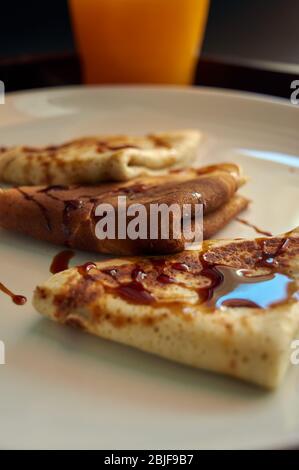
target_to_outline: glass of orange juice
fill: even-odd
[[[69,0],[72,20],[83,69],[84,81],[89,84],[104,83],[149,83],[188,84],[192,82],[196,63],[204,34],[209,6],[209,0]]]

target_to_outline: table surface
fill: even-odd
[[[220,56],[213,56],[203,55],[200,59],[197,66],[194,84],[204,86],[234,89],[289,98],[291,93],[291,82],[299,78],[299,65],[258,60],[253,60]],[[7,92],[25,89],[70,85],[82,83],[79,56],[73,52],[62,52],[57,54],[49,54],[27,55],[12,59],[5,58],[0,61],[0,78],[5,84]]]

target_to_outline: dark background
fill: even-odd
[[[289,80],[299,78],[299,0],[212,0],[204,45],[198,69],[197,81],[205,85],[230,87],[271,93],[283,96],[290,94],[285,89]],[[0,57],[0,77],[8,86],[8,90],[75,83],[80,82],[80,75],[70,23],[67,0],[27,0],[23,1],[9,0],[1,0]],[[22,83],[18,78],[22,74]]]

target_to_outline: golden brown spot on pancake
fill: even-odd
[[[85,305],[90,304],[99,297],[99,296],[103,291],[103,287],[99,283],[95,283],[92,278],[81,277],[77,282],[69,286],[65,286],[65,289],[59,294],[55,295],[53,303],[58,309],[58,317],[64,317],[75,309]]]
[[[24,173],[26,173],[31,170],[32,162],[32,161],[34,157],[33,155],[27,155],[26,161],[23,169],[24,171]]]
[[[37,156],[36,159],[44,172],[42,184],[50,184],[52,180],[52,176],[50,171],[51,161],[52,155],[49,154],[47,157],[40,155]]]
[[[50,145],[44,148],[45,151],[51,153],[55,153],[59,150],[61,150],[69,147],[73,145],[75,143],[71,141],[72,142],[68,142],[60,144],[54,145]],[[77,141],[76,142],[77,144]]]
[[[37,147],[23,146],[22,149],[24,152],[29,153],[40,153],[42,149]]]
[[[231,370],[235,370],[237,367],[237,361],[235,359],[231,359],[229,363],[229,367]]]
[[[227,332],[231,335],[234,333],[234,329],[232,324],[224,322],[224,326]]]
[[[210,249],[204,255],[204,259],[211,264],[223,265],[235,268],[250,269],[256,268],[258,260],[262,257],[263,253],[267,253],[267,255],[274,255],[281,266],[285,266],[289,265],[290,259],[299,253],[299,238],[291,237],[288,238],[289,242],[283,251],[276,255],[276,251],[278,250],[283,239],[279,238],[268,239],[246,240],[238,242],[232,242],[226,245]]]
[[[204,258],[208,263],[220,265],[227,265],[231,267],[246,269],[253,268],[255,265],[257,260],[261,253],[261,250],[257,251],[257,246],[254,241],[247,241],[247,240],[243,242],[232,243],[219,247],[213,248],[209,250],[204,254]]]
[[[48,292],[45,288],[37,286],[36,288],[36,292],[39,297],[44,300],[48,298]]]
[[[240,319],[240,323],[241,323],[243,328],[246,329],[250,329],[250,323],[249,325],[248,320],[247,318],[242,316]]]
[[[122,328],[127,326],[136,325],[141,325],[151,327],[155,325],[164,319],[169,315],[167,313],[155,314],[142,313],[132,316],[115,312],[111,313],[104,313],[102,309],[99,305],[94,305],[92,308],[92,316],[93,322],[98,323],[102,321],[106,321],[112,325],[116,328]]]

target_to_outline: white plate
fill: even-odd
[[[0,365],[0,447],[5,448],[189,448],[229,448],[282,447],[299,445],[299,367],[291,366],[284,383],[278,391],[272,393],[223,377],[182,366],[123,346],[82,334],[39,317],[30,305],[31,294],[36,284],[47,279],[50,260],[59,248],[1,231],[0,236],[0,280],[16,292],[26,294],[30,300],[25,307],[15,306],[7,296],[0,294],[0,340],[4,341],[6,349],[6,365]],[[73,87],[27,93],[18,93],[8,96],[5,105],[0,105],[0,144],[45,144],[58,142],[84,134],[125,132],[138,133],[179,128],[198,128],[205,132],[206,137],[201,154],[202,164],[226,160],[240,162],[251,179],[242,192],[253,200],[244,217],[264,229],[278,234],[299,225],[299,108],[281,100],[273,100],[245,94],[203,89],[163,88],[95,88]],[[235,221],[222,232],[222,236],[256,236],[253,230]],[[92,256],[81,252],[75,258],[74,263],[86,261]]]

